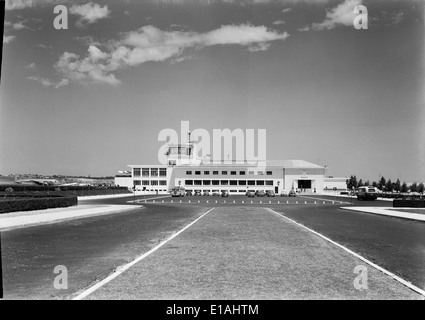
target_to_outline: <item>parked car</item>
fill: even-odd
[[[246,194],[247,197],[255,197],[255,192],[253,191],[247,191]]]
[[[257,190],[255,193],[256,196],[258,197],[262,197],[266,196],[266,195],[265,191],[261,190]]]
[[[171,189],[170,193],[172,197],[184,197],[186,192],[185,193],[185,189],[182,187],[175,187]]]
[[[221,196],[224,197],[229,197],[229,191],[227,190],[222,190],[221,192]]]
[[[280,194],[281,197],[285,197],[289,196],[289,194],[288,190],[282,190]]]
[[[197,196],[201,196],[201,191],[198,190],[194,192],[194,195]]]
[[[208,196],[211,194],[207,191],[204,191],[203,194],[203,196]]]
[[[266,196],[269,197],[275,197],[275,192],[272,190],[267,190],[266,192]]]
[[[212,196],[220,196],[220,193],[217,191],[213,191],[212,194]]]
[[[359,187],[358,190],[357,199],[360,200],[376,200],[378,196],[378,192],[376,187],[371,187],[366,186],[362,187]]]
[[[192,196],[193,195],[192,191],[187,191],[186,194],[186,196]]]
[[[298,194],[294,191],[296,190],[290,190],[288,196],[289,197],[296,197],[297,195]]]

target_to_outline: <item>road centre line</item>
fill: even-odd
[[[414,291],[420,294],[425,298],[425,291],[416,286],[409,282],[397,276],[391,272],[381,267],[360,255],[340,244],[321,234],[295,221],[289,218],[284,215],[273,210],[269,208],[265,208],[271,212],[282,217],[303,228],[311,232],[329,242],[337,246],[352,255],[368,264],[374,268],[380,271]]]
[[[71,300],[81,300],[83,299],[103,286],[108,283],[128,269],[148,256],[156,251],[164,245],[176,237],[195,223],[214,209],[213,207],[196,219],[187,225],[179,231],[168,238],[147,252],[135,259],[131,262],[122,266],[117,268],[116,271],[111,274],[107,277],[101,281],[92,286],[75,297]]]

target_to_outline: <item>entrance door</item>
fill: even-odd
[[[279,187],[275,186],[275,191],[276,195],[278,192],[278,188]]]
[[[298,188],[303,189],[311,189],[312,181],[313,180],[298,180]]]

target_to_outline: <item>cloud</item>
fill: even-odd
[[[345,0],[344,2],[333,8],[326,13],[326,17],[324,21],[320,23],[315,23],[311,25],[311,29],[318,31],[322,30],[327,29],[327,30],[335,28],[337,25],[352,26],[355,16],[354,11],[354,7],[361,4],[363,0]]]
[[[26,68],[30,69],[35,70],[37,67],[35,63],[31,63],[27,65],[26,64]]]
[[[26,26],[25,26],[23,21],[18,22],[14,23],[13,23],[9,21],[5,21],[4,24],[5,27],[11,28],[15,30],[30,29]]]
[[[283,41],[290,35],[286,32],[280,33],[274,30],[270,30],[263,26],[254,26],[246,24],[240,25],[224,25],[219,28],[205,33],[174,31],[164,31],[152,26],[145,26],[139,29],[124,34],[121,40],[108,42],[108,52],[103,51],[96,45],[89,45],[85,58],[73,53],[65,52],[56,64],[54,68],[66,78],[74,81],[104,83],[118,85],[121,81],[116,78],[114,72],[121,69],[137,66],[146,62],[159,62],[171,59],[175,62],[186,60],[183,56],[185,49],[200,49],[204,47],[220,45],[238,45],[246,48],[252,52],[268,50],[272,41]]]
[[[282,13],[286,13],[291,11],[293,9],[289,8],[284,8],[282,11]]]
[[[34,5],[34,1],[32,0],[6,0],[5,6],[6,10],[25,9],[23,8],[31,7]]]
[[[72,14],[79,15],[80,19],[76,22],[78,26],[82,26],[85,24],[91,24],[101,19],[109,17],[110,11],[107,5],[103,6],[103,7],[97,4],[90,2],[83,5],[74,5],[68,10]]]
[[[279,25],[284,24],[286,23],[282,20],[276,20],[278,21],[274,21],[273,24],[274,25]]]
[[[16,38],[14,35],[5,35],[3,38],[3,44],[7,44],[11,42],[12,40]]]
[[[45,87],[53,87],[58,88],[69,84],[69,80],[67,79],[63,79],[57,82],[53,82],[48,79],[40,77],[34,76],[29,76],[31,77],[27,77],[27,79],[39,82]]]

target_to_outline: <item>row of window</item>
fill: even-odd
[[[167,175],[167,169],[165,168],[134,168],[133,171],[133,176],[136,177],[141,177],[139,176],[146,177],[158,177],[158,176],[162,177],[166,177]]]
[[[254,192],[257,190],[252,189],[248,190],[244,189],[240,190],[236,190],[232,189],[234,190],[227,190],[231,193],[235,193],[239,192],[240,193],[246,193],[248,191]],[[220,190],[198,190],[186,189],[187,192],[193,192],[197,191],[204,192],[220,192]]]
[[[257,171],[256,173],[253,171],[248,171],[248,175],[256,175],[254,174],[260,175],[264,175],[264,171]],[[210,171],[203,171],[203,175],[210,175]],[[221,171],[221,175],[228,175],[228,171]],[[237,171],[230,171],[230,175],[237,175]],[[246,171],[239,171],[239,175],[246,175]],[[201,175],[201,171],[194,171],[194,174],[197,175]],[[219,173],[219,171],[212,171],[213,176],[214,175],[218,175]],[[192,175],[192,171],[186,171],[186,175]],[[266,171],[266,175],[272,175],[272,171]]]
[[[273,186],[273,180],[185,180],[185,185],[187,186],[196,185],[194,186],[207,185],[220,185],[224,186],[231,185],[242,185],[255,186],[253,185],[262,186],[266,185],[269,186]]]
[[[158,185],[163,186],[167,185],[167,181],[165,180],[134,180],[134,185],[140,185],[147,186],[151,185],[154,186]]]

